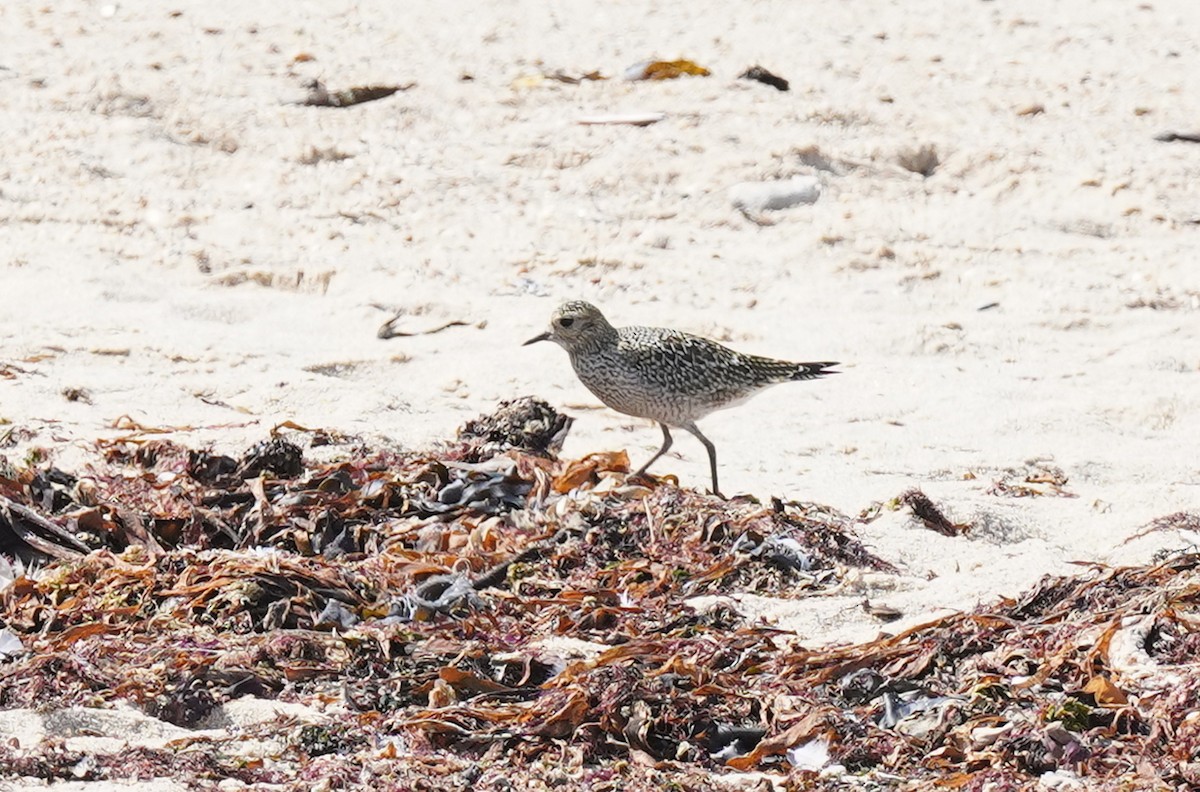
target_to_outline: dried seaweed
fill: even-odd
[[[790,87],[787,80],[776,75],[764,68],[756,65],[748,69],[738,76],[741,79],[746,79],[756,81],[767,85],[773,87],[782,92],[788,91]]]
[[[57,525],[39,515],[33,510],[0,495],[0,552],[6,552],[24,561],[42,557],[61,559],[73,558],[88,550],[87,546]]]
[[[1064,489],[1069,480],[1061,468],[1041,462],[1028,463],[1023,470],[1008,470],[1002,478],[996,480],[987,491],[988,494],[1011,497],[1027,497],[1052,496],[1073,498],[1078,496]]]
[[[42,570],[19,574],[0,594],[0,621],[12,640],[0,662],[0,708],[132,705],[171,724],[196,727],[225,703],[245,695],[298,702],[335,703],[316,724],[281,718],[226,737],[198,736],[167,747],[88,757],[50,739],[35,747],[0,746],[0,776],[88,779],[179,778],[194,789],[220,778],[306,789],[319,779],[350,788],[709,789],[728,768],[766,772],[788,788],[839,789],[854,776],[866,788],[1026,788],[1051,770],[1075,772],[1088,786],[1188,786],[1200,778],[1200,722],[1189,715],[1200,692],[1200,554],[1180,554],[1152,567],[1090,567],[1076,577],[1049,578],[1020,596],[853,646],[809,647],[772,628],[748,623],[726,607],[699,614],[686,603],[694,595],[751,592],[793,599],[837,591],[850,567],[895,571],[857,540],[855,519],[815,504],[716,499],[664,483],[631,481],[622,452],[561,461],[554,454],[570,421],[534,400],[520,400],[466,425],[455,442],[436,452],[392,452],[349,445],[324,463],[301,451],[301,436],[277,434],[237,458],[141,435],[104,444],[95,462],[75,476],[48,468],[20,470],[0,483],[5,518],[71,552],[41,554]],[[255,760],[238,752],[246,739],[273,746]],[[943,528],[954,524],[910,498],[909,505]],[[899,614],[864,602],[882,620]]]
[[[478,446],[472,448],[469,458],[475,462],[509,449],[516,449],[540,455],[549,455],[559,452],[574,419],[556,411],[544,401],[529,396],[518,399],[503,401],[494,412],[467,422],[458,432],[459,439],[470,442],[478,441]]]
[[[1174,142],[1178,141],[1183,142],[1200,143],[1200,132],[1185,132],[1181,133],[1172,131],[1167,131],[1155,135],[1154,140],[1162,142]]]
[[[474,326],[478,328],[484,327],[486,323],[482,322],[472,325],[467,322],[459,320],[451,320],[427,329],[412,331],[396,330],[396,323],[406,315],[402,310],[382,324],[377,332],[377,338],[384,340],[400,337],[411,337],[423,335],[433,335],[454,327],[461,327]]]
[[[1152,533],[1171,530],[1192,532],[1200,534],[1200,513],[1180,511],[1154,519],[1138,531],[1129,536],[1122,544],[1125,544]]]
[[[955,536],[966,534],[970,529],[969,524],[955,523],[947,518],[937,506],[921,491],[917,489],[910,489],[900,495],[897,502],[911,509],[913,513],[927,528],[947,536]]]

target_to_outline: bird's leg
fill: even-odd
[[[704,436],[694,422],[690,422],[682,427],[697,438],[705,447],[708,453],[712,479],[712,491],[714,495],[722,498],[726,497],[720,491],[718,485],[718,476],[717,469],[716,452],[714,444]]]
[[[634,474],[634,477],[642,476],[650,466],[672,447],[673,439],[666,424],[659,423],[663,431],[664,441],[662,447]]]

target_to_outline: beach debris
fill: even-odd
[[[799,770],[818,771],[826,767],[830,762],[830,743],[827,738],[821,737],[797,744],[786,750],[784,755],[788,765]]]
[[[300,475],[304,470],[302,450],[295,444],[282,437],[274,437],[257,443],[248,450],[238,464],[235,475],[242,479],[254,478],[268,473],[277,478],[294,478]],[[193,463],[193,456],[189,452],[188,461],[190,467]]]
[[[742,726],[730,724],[720,723],[714,725],[708,736],[707,747],[711,758],[722,763],[734,758],[746,755],[755,749],[758,744],[767,733],[765,728],[758,726]]]
[[[51,559],[66,560],[76,558],[90,550],[87,546],[61,527],[40,515],[33,509],[0,495],[0,552],[9,554],[26,564],[32,561],[43,561]],[[54,505],[53,495],[41,500],[43,508]],[[36,477],[30,477],[30,486],[36,481]]]
[[[760,536],[753,531],[747,531],[736,540],[731,549],[735,552],[747,553],[752,557],[773,565],[784,571],[807,572],[813,568],[813,560],[805,551],[804,546],[794,538],[784,535]]]
[[[1192,290],[1185,291],[1180,295],[1164,289],[1158,288],[1153,296],[1140,295],[1126,303],[1126,307],[1132,309],[1148,309],[1157,311],[1194,310],[1200,309],[1200,291]]]
[[[511,462],[497,471],[458,463],[451,463],[438,469],[440,481],[446,481],[438,489],[434,500],[418,499],[413,502],[423,514],[444,514],[466,508],[486,514],[495,514],[510,509],[524,506],[526,496],[532,487],[531,483],[516,476],[516,466]]]
[[[330,599],[314,621],[314,629],[334,629],[349,630],[361,621],[358,615],[351,609],[337,599]],[[282,624],[281,616],[286,613],[286,608],[277,608],[269,612],[264,621],[264,627],[273,624],[276,628]]]
[[[897,498],[897,505],[908,507],[922,524],[927,528],[947,536],[958,536],[966,533],[971,529],[969,524],[956,523],[948,519],[936,505],[920,490],[915,488],[906,491]]]
[[[514,90],[526,90],[535,88],[550,82],[555,82],[570,85],[578,85],[586,82],[608,80],[607,76],[596,69],[588,72],[574,71],[569,71],[561,69],[549,70],[544,69],[539,72],[530,74],[523,74],[515,78],[510,85]]]
[[[411,331],[396,330],[396,323],[408,313],[404,310],[400,310],[383,324],[377,332],[377,337],[384,340],[397,337],[410,337],[422,335],[432,335],[454,327],[461,327],[474,326],[479,329],[486,327],[486,320],[473,324],[460,320],[451,320],[427,329]]]
[[[65,399],[70,402],[75,402],[87,404],[92,404],[91,392],[84,388],[76,387],[63,388],[62,394]]]
[[[1152,520],[1139,530],[1129,536],[1122,544],[1125,544],[1155,532],[1168,531],[1185,531],[1200,534],[1200,511],[1178,511]]]
[[[543,72],[542,74],[546,79],[567,84],[574,85],[589,81],[602,81],[608,79],[598,70],[582,73],[577,72],[573,73],[567,72],[561,69],[558,69],[551,72]]]
[[[625,451],[616,452],[596,452],[569,463],[564,471],[554,478],[551,486],[556,493],[567,493],[587,484],[596,485],[605,473],[629,473],[629,457]]]
[[[789,82],[785,79],[778,76],[760,66],[756,65],[747,69],[746,71],[739,75],[739,79],[745,79],[757,81],[785,92],[789,90]]]
[[[961,700],[959,697],[933,695],[920,688],[896,692],[889,690],[882,690],[879,696],[881,709],[876,718],[876,724],[885,729],[893,729],[911,737],[922,739],[942,721],[942,713],[947,706]],[[911,721],[904,725],[905,720]]]
[[[439,614],[452,616],[457,612],[462,613],[481,610],[486,606],[476,593],[471,581],[465,575],[459,574],[431,576],[411,591],[403,595],[393,602],[388,614],[403,621],[417,620],[422,621],[428,620]]]
[[[335,91],[329,91],[320,80],[314,79],[305,84],[308,93],[305,99],[299,103],[306,106],[341,108],[378,100],[402,91],[407,91],[416,85],[412,82],[402,85],[358,86]]]
[[[35,578],[40,567],[36,562],[27,563],[15,554],[8,555],[8,551],[2,551],[0,555],[0,592],[22,577]]]
[[[1001,478],[996,479],[988,489],[987,494],[1005,497],[1033,497],[1048,496],[1074,498],[1079,496],[1064,489],[1069,480],[1062,469],[1043,460],[1031,460],[1021,469],[1008,469]]]
[[[507,449],[517,449],[539,455],[553,456],[560,450],[574,419],[557,411],[543,400],[528,396],[502,401],[493,413],[482,415],[465,423],[457,432],[459,440],[480,444],[471,456],[475,457],[492,456]]]
[[[664,119],[667,114],[660,112],[646,112],[644,113],[607,114],[585,116],[578,119],[577,123],[581,125],[615,125],[648,126]]]
[[[758,182],[744,182],[733,185],[729,191],[730,201],[734,208],[748,216],[766,211],[776,211],[800,205],[815,203],[821,195],[822,185],[818,178],[810,176],[797,176],[790,179]]]
[[[1186,132],[1182,133],[1171,131],[1167,131],[1154,136],[1154,140],[1162,142],[1177,142],[1200,143],[1200,132]]]
[[[1027,788],[1048,773],[1069,773],[1098,788],[1149,775],[1166,787],[1185,788],[1195,779],[1200,726],[1192,714],[1200,691],[1200,553],[1178,553],[1154,565],[1088,568],[1073,577],[1047,577],[1027,592],[859,644],[821,646],[720,607],[700,612],[685,604],[695,596],[835,597],[856,569],[896,570],[861,543],[855,519],[815,503],[717,499],[654,479],[629,484],[624,452],[601,452],[581,460],[558,459],[554,440],[570,423],[538,400],[523,398],[467,424],[457,439],[434,450],[397,452],[348,441],[329,462],[304,453],[284,426],[243,454],[227,456],[144,435],[104,443],[78,476],[48,466],[16,468],[0,480],[6,522],[70,551],[38,555],[37,570],[9,560],[0,599],[0,703],[47,712],[127,706],[169,723],[195,728],[246,696],[313,708],[320,720],[273,719],[200,741],[89,755],[88,778],[229,777],[253,786],[313,777],[351,779],[365,789],[511,785],[581,792],[617,781],[624,789],[705,788],[729,770],[759,773],[777,785],[839,790],[847,774],[884,789],[900,777],[917,786]],[[0,764],[9,772],[50,780],[72,773],[86,757],[48,740],[33,746],[0,741]],[[570,774],[544,762],[547,749],[569,762]],[[878,619],[893,616],[884,606],[862,603]]]
[[[793,750],[796,746],[816,741],[830,743],[837,733],[830,728],[829,715],[832,714],[829,708],[813,707],[801,717],[790,723],[781,723],[776,733],[768,736],[758,742],[749,754],[727,760],[726,764],[738,770],[747,770],[759,765],[778,766],[789,750]]]
[[[655,80],[664,80],[673,79],[683,76],[710,76],[711,72],[706,68],[690,60],[681,59],[669,61],[654,60],[642,61],[627,68],[623,75],[624,79],[628,81]]]
[[[0,630],[0,661],[9,659],[18,656],[25,651],[25,646],[18,636],[6,628]]]
[[[861,602],[861,606],[864,612],[883,622],[889,622],[897,620],[903,616],[903,612],[898,609],[879,603],[872,603],[868,598],[864,598]]]

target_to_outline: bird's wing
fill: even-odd
[[[756,357],[739,353],[711,340],[683,332],[651,328],[630,328],[630,335],[623,339],[623,353],[636,362],[636,367],[648,383],[671,391],[696,394],[724,392],[731,384],[753,381],[757,372]]]

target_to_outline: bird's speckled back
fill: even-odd
[[[579,379],[604,403],[619,411],[676,425],[696,420],[714,410],[740,402],[767,386],[791,380],[797,365],[736,352],[708,339],[670,329],[634,326],[620,328],[605,343],[587,346],[570,354],[571,361]]]

